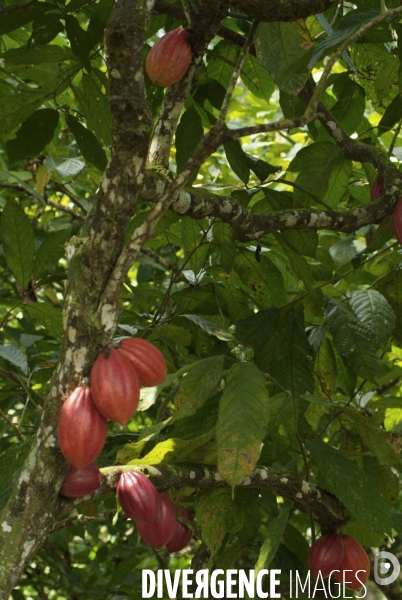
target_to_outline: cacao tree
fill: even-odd
[[[0,0],[0,297],[0,599],[45,598],[141,598],[142,569],[281,569],[281,598],[289,598],[289,571],[307,574],[309,548],[319,534],[348,541],[355,555],[344,555],[346,564],[369,563],[380,549],[402,554],[402,500],[400,495],[402,410],[402,295],[401,212],[402,182],[401,7],[398,0],[286,0],[232,0],[229,5],[216,0]],[[120,475],[133,470],[149,478],[166,504],[166,547],[156,550],[140,539],[139,532],[158,549],[161,541],[151,526],[129,519],[115,497]],[[69,467],[57,440],[81,465],[97,464],[88,468],[90,481],[65,481],[66,496],[58,494]],[[126,412],[112,411],[104,446],[105,424],[83,390],[90,387],[100,411],[117,397],[128,402]],[[148,61],[159,74],[179,73],[179,80],[164,87],[148,78],[146,58],[157,41],[164,49]],[[401,582],[380,586],[371,575],[366,585],[372,598],[400,598]],[[135,360],[145,365],[135,385],[126,378]],[[59,422],[62,405],[74,393],[81,401],[66,407]],[[149,361],[147,340],[161,353]],[[92,417],[97,423],[93,437],[86,433]],[[95,492],[77,499],[76,487]],[[184,56],[171,44],[188,44]]]

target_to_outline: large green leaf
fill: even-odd
[[[23,209],[13,201],[9,201],[5,206],[1,215],[0,228],[6,261],[17,282],[24,291],[27,288],[31,277],[34,257],[34,249],[35,243],[33,229],[30,222]]]
[[[201,530],[202,539],[210,551],[212,557],[216,554],[220,547],[226,534],[240,529],[241,523],[235,503],[232,499],[231,489],[216,489],[203,492],[196,500],[196,504],[195,509],[197,522]]]
[[[29,156],[35,156],[40,154],[52,139],[59,120],[59,115],[58,111],[48,108],[38,110],[25,119],[16,134],[16,138],[9,141],[6,144],[10,165]]]
[[[83,74],[82,83],[82,88],[75,86],[71,86],[75,97],[77,101],[81,111],[85,118],[89,127],[95,134],[107,146],[111,146],[111,114],[107,97],[103,93],[98,84],[92,76]]]
[[[63,329],[62,318],[62,314],[61,310],[50,304],[42,302],[37,302],[35,303],[29,303],[24,305],[24,311],[31,317],[38,320],[38,321],[46,330],[49,335],[58,339],[62,334]]]
[[[357,375],[370,381],[374,381],[378,371],[380,360],[376,352],[376,337],[373,329],[361,321],[347,310],[347,308],[340,302],[332,298],[327,297],[326,302],[325,311],[329,328],[333,338],[334,345],[337,350],[347,361],[350,366]]]
[[[255,37],[255,43],[258,61],[264,66],[275,83],[280,89],[291,94],[297,93],[304,85],[308,76],[308,73],[298,74],[288,74],[288,67],[305,55],[307,50],[312,46],[310,35],[303,20],[290,22],[266,23],[260,24]]]
[[[188,417],[194,414],[217,389],[222,376],[224,357],[214,356],[202,360],[195,364],[192,369],[182,380],[178,391],[175,398],[175,403],[177,410],[175,417],[176,420]]]
[[[268,531],[268,536],[265,540],[260,550],[259,556],[255,568],[255,578],[261,570],[269,567],[277,552],[286,528],[289,516],[293,503],[287,501],[283,506],[277,519],[272,524],[271,522]]]
[[[277,382],[281,389],[289,392],[296,399],[307,392],[313,393],[314,389],[314,379],[312,373],[314,361],[314,352],[308,341],[305,331],[302,317],[297,313],[293,311],[288,311],[283,317],[280,325],[277,329],[271,364],[270,374],[275,382]]]
[[[248,286],[251,296],[264,308],[268,308],[273,306],[280,307],[287,301],[282,274],[273,262],[266,256],[262,254],[260,263],[257,261],[255,255],[251,252],[244,249],[240,249],[235,260],[234,266],[242,281]]]
[[[94,134],[83,126],[78,120],[77,118],[70,115],[66,115],[66,120],[67,124],[75,138],[78,146],[85,160],[95,166],[101,171],[105,170],[107,163],[107,158],[105,152],[98,141]]]
[[[313,204],[320,204],[327,191],[332,170],[340,156],[340,151],[333,143],[327,142],[317,142],[301,149],[288,167],[289,170],[299,172],[296,180],[297,186],[294,191],[294,199],[298,206],[310,206]]]
[[[376,347],[380,348],[386,344],[394,329],[396,320],[395,315],[390,305],[384,297],[376,290],[367,289],[354,291],[350,299],[350,304],[354,312],[360,321],[368,326],[374,331],[375,337]]]
[[[33,273],[36,279],[43,273],[56,266],[61,257],[66,253],[62,245],[68,240],[71,235],[71,229],[70,228],[50,233],[43,243],[40,246],[37,251],[33,267]]]
[[[354,517],[379,532],[390,533],[392,526],[390,515],[384,495],[378,489],[373,480],[354,462],[344,456],[341,452],[318,440],[306,440],[305,444],[317,466],[321,476],[325,478],[330,486],[332,491],[344,504]]]
[[[265,380],[258,368],[252,363],[236,363],[231,369],[221,399],[216,431],[218,451],[218,469],[222,476],[230,485],[234,486],[244,477],[250,474],[256,465],[261,451],[261,447],[269,417],[269,400]]]
[[[275,89],[274,83],[264,68],[252,54],[247,54],[242,67],[241,78],[246,87],[253,93],[253,95],[264,100],[269,103],[271,96]]]
[[[190,106],[184,113],[181,118],[176,131],[175,143],[176,147],[176,156],[177,170],[180,171],[184,166],[194,151],[203,136],[203,129],[201,119],[194,106]]]
[[[298,408],[296,403],[290,395],[285,393],[280,393],[270,399],[270,410],[271,414],[267,428],[267,436],[276,441],[281,449],[287,449],[292,447],[296,439],[298,423]]]
[[[275,308],[260,311],[243,320],[239,321],[236,326],[236,337],[241,341],[253,347],[255,351],[259,350],[271,339],[278,324],[280,315],[279,310]]]

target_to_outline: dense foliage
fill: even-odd
[[[371,559],[380,548],[402,555],[401,439],[402,427],[402,253],[389,218],[402,191],[401,9],[397,0],[273,2],[237,0],[229,7],[214,0],[151,2],[140,0],[32,0],[24,6],[17,0],[0,0],[0,318],[0,598],[23,599],[141,598],[141,569],[203,568],[282,568],[282,598],[287,598],[288,571],[307,572],[307,553],[315,534],[341,530],[366,548]],[[124,428],[111,422],[104,450],[96,462],[105,477],[90,502],[63,500],[57,493],[68,466],[54,442],[61,403],[77,385],[87,384],[93,362],[102,348],[133,334],[148,339],[161,350],[169,368],[163,385],[142,389],[139,410]],[[114,489],[122,466],[145,470],[159,490],[167,491],[175,506],[192,508],[195,534],[184,552],[155,551],[140,541],[135,527],[118,506]],[[150,48],[165,31],[190,26],[194,60],[183,80],[168,88],[154,86],[142,68]],[[399,581],[382,590],[371,579],[368,584],[375,598],[399,598],[402,590]],[[379,171],[385,179],[384,194],[370,203],[370,188]]]

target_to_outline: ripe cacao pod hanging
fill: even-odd
[[[107,420],[98,411],[94,405],[90,388],[81,386],[76,388],[63,404],[60,414],[58,424],[58,440],[61,451],[64,456],[72,465],[78,469],[83,469],[96,459],[102,450],[107,436]]]
[[[185,29],[177,28],[167,33],[156,42],[148,54],[146,61],[146,70],[149,77],[154,84],[161,86],[169,86],[179,81],[187,71],[190,65],[192,58],[192,51],[191,46],[188,40],[188,33]]]
[[[370,196],[371,202],[378,200],[385,192],[386,187],[384,177],[380,174],[378,174],[373,182],[373,183],[370,190]]]
[[[395,236],[398,242],[402,245],[402,199],[401,197],[398,201],[392,217],[393,221],[393,228]]]
[[[192,531],[177,520],[176,521],[175,529],[172,536],[166,546],[169,553],[178,552],[184,548],[188,545],[192,537]],[[192,522],[191,511],[187,508],[179,508],[178,513],[185,517],[188,521]]]
[[[140,390],[139,382],[137,374],[130,361],[120,352],[113,348],[100,354],[96,360],[91,370],[90,385],[91,391],[95,405],[99,411],[103,416],[124,426],[136,410],[139,402]]]
[[[345,551],[342,536],[336,533],[330,533],[322,536],[314,542],[309,551],[308,556],[308,565],[314,576],[317,578],[320,571],[323,578],[328,577],[332,571],[339,569],[345,555]]]
[[[119,501],[125,514],[136,522],[148,524],[154,521],[160,509],[160,494],[153,484],[146,476],[141,473],[133,471],[128,471],[121,474],[116,490]]]
[[[343,585],[345,581],[345,587],[352,590],[357,591],[361,590],[362,585],[366,583],[370,573],[370,563],[367,555],[363,547],[351,537],[347,535],[343,536],[343,541],[345,553],[344,558],[339,569],[340,572],[335,572],[334,576],[337,581]]]
[[[151,524],[138,523],[137,525],[138,531],[143,541],[158,550],[167,544],[173,535],[176,523],[176,517],[174,508],[169,498],[166,494],[162,493],[160,496],[160,509],[157,516]]]
[[[76,469],[73,465],[70,465],[59,492],[62,496],[72,498],[79,498],[92,493],[99,487],[102,477],[100,470],[95,463],[92,463],[81,470]]]
[[[119,348],[120,352],[131,362],[137,373],[139,380],[141,386],[150,387],[163,383],[167,374],[167,368],[165,360],[162,354],[153,344],[146,340],[139,338],[126,338],[120,341]]]

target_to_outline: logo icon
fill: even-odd
[[[385,551],[381,551],[375,556],[374,563],[374,578],[377,584],[382,585],[388,585],[394,582],[399,576],[401,568],[399,562],[396,557],[392,554]],[[390,573],[392,573],[386,577],[384,576]],[[393,571],[391,572],[391,567],[393,567]]]

